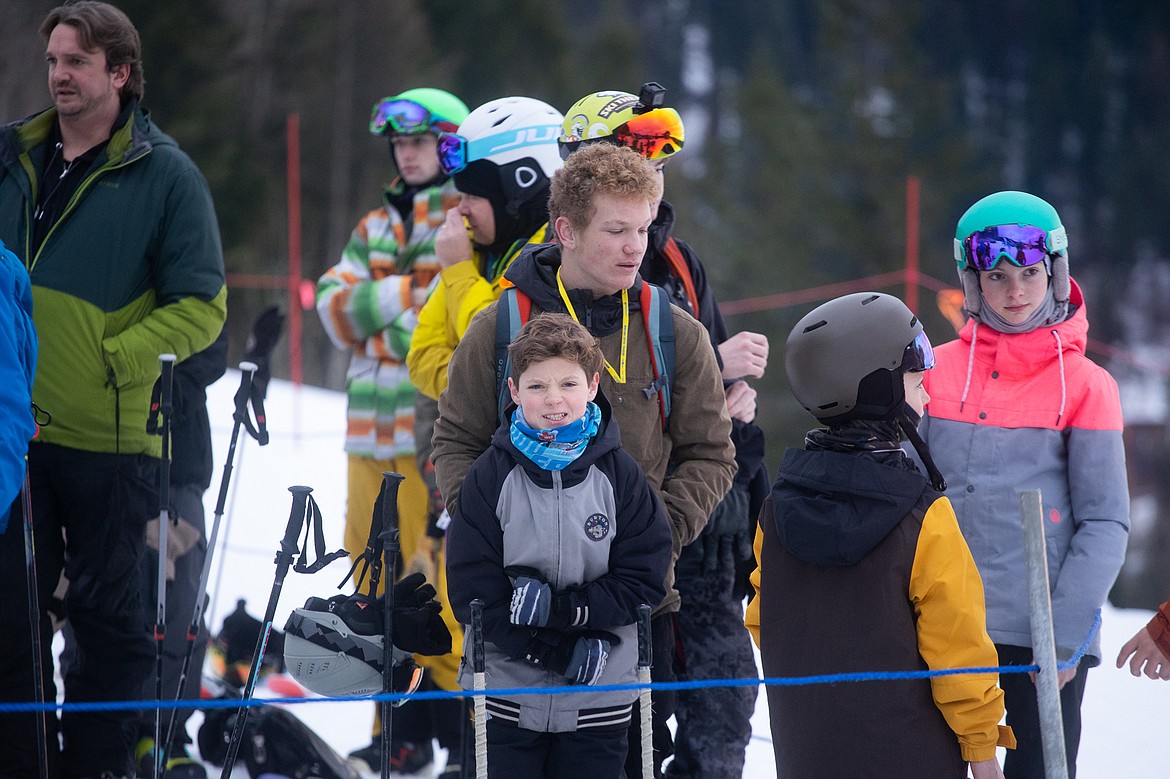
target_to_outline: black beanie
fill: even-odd
[[[494,204],[505,204],[507,197],[500,182],[500,172],[497,165],[486,160],[478,160],[470,163],[463,169],[454,174],[453,178],[456,188],[463,193],[481,197],[489,200]]]

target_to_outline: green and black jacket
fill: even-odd
[[[99,154],[36,254],[31,253],[31,230],[40,177],[56,118],[55,108],[0,128],[0,238],[24,261],[33,283],[34,317],[41,343],[33,394],[34,402],[53,417],[37,440],[89,451],[161,454],[160,438],[145,433],[151,389],[159,373],[159,354],[175,353],[180,361],[211,344],[221,330],[226,314],[226,286],[218,226],[206,180],[174,140],[160,131],[134,102],[124,109],[105,150]]]

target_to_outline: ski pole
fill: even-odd
[[[161,354],[159,358],[161,371],[160,386],[160,404],[162,448],[159,473],[159,527],[156,605],[156,621],[154,630],[156,663],[156,699],[154,723],[154,777],[161,777],[164,770],[160,746],[162,733],[161,722],[161,703],[163,692],[163,662],[166,627],[166,581],[168,536],[169,526],[170,432],[173,403],[172,395],[174,366],[177,358],[175,354]]]
[[[471,601],[473,652],[472,650],[473,666],[474,714],[476,779],[487,779],[487,745],[486,722],[486,702],[484,694],[486,687],[485,658],[483,630],[483,611],[484,603],[482,599],[476,598]]]
[[[654,779],[654,767],[652,737],[652,707],[651,692],[648,686],[644,686],[639,691],[639,703],[642,773],[643,779]],[[652,653],[651,628],[651,609],[649,605],[643,604],[638,607],[638,663],[637,672],[639,685],[648,685],[651,681]]]
[[[193,611],[186,634],[187,645],[174,698],[176,702],[181,700],[195,652],[203,615],[207,603],[206,590],[220,526],[224,511],[240,428],[244,425],[247,416],[253,378],[257,368],[254,363],[243,362],[238,366],[241,373],[241,383],[234,400],[233,424],[229,446],[221,477],[214,519],[203,562]],[[167,765],[175,734],[178,718],[178,708],[172,708],[165,737],[161,749],[163,766]]]
[[[293,496],[293,503],[285,533],[275,558],[276,574],[254,651],[236,719],[226,753],[221,779],[228,779],[231,775],[243,736],[249,710],[248,703],[252,697],[270,633],[279,597],[292,560],[299,553],[299,536],[304,522],[312,488],[305,486],[293,486],[288,488]]]
[[[37,704],[44,703],[44,688],[42,654],[41,623],[36,565],[30,480],[29,478],[26,458],[26,468],[21,493],[24,524],[24,541],[28,587],[29,613],[32,643],[34,684],[34,699]],[[36,724],[36,732],[38,751],[38,764],[40,776],[48,777],[48,761],[47,712],[39,711],[34,712]]]
[[[381,542],[386,577],[383,598],[384,606],[383,693],[393,692],[393,648],[392,644],[393,626],[393,613],[392,592],[397,576],[397,560],[400,546],[397,498],[400,484],[405,478],[401,473],[383,472],[382,532],[378,535]],[[392,706],[384,699],[381,703],[381,779],[390,779],[390,768],[392,725]]]
[[[276,306],[269,306],[254,321],[248,337],[244,359],[247,363],[254,366],[253,378],[250,390],[252,408],[256,418],[255,428],[244,417],[244,423],[250,435],[263,446],[269,442],[263,405],[270,376],[270,358],[283,328],[284,316]],[[215,588],[211,596],[207,622],[215,625],[216,606],[223,577],[225,554],[217,567]],[[227,548],[230,528],[239,480],[232,489],[223,531],[224,537],[223,546]],[[239,454],[239,469],[243,466],[247,439]],[[223,509],[222,496],[218,508]],[[239,392],[235,401],[239,405]]]

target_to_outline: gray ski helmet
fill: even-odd
[[[822,304],[804,316],[788,335],[785,352],[785,370],[794,395],[808,412],[826,425],[835,426],[854,419],[880,420],[894,417],[904,402],[903,373],[908,370],[923,370],[933,365],[933,356],[918,318],[897,297],[875,292],[864,292],[843,296]]]
[[[284,654],[287,672],[298,682],[310,691],[324,696],[359,695],[381,692],[383,688],[383,657],[384,637],[379,633],[365,635],[354,632],[338,614],[330,610],[330,602],[319,598],[310,598],[304,608],[294,609],[286,623]],[[393,646],[392,660],[396,667],[411,660],[411,655]]]

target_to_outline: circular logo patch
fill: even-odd
[[[604,514],[596,513],[589,516],[586,520],[584,526],[585,532],[588,537],[595,541],[599,541],[603,539],[608,535],[610,528],[610,523],[608,518]]]

